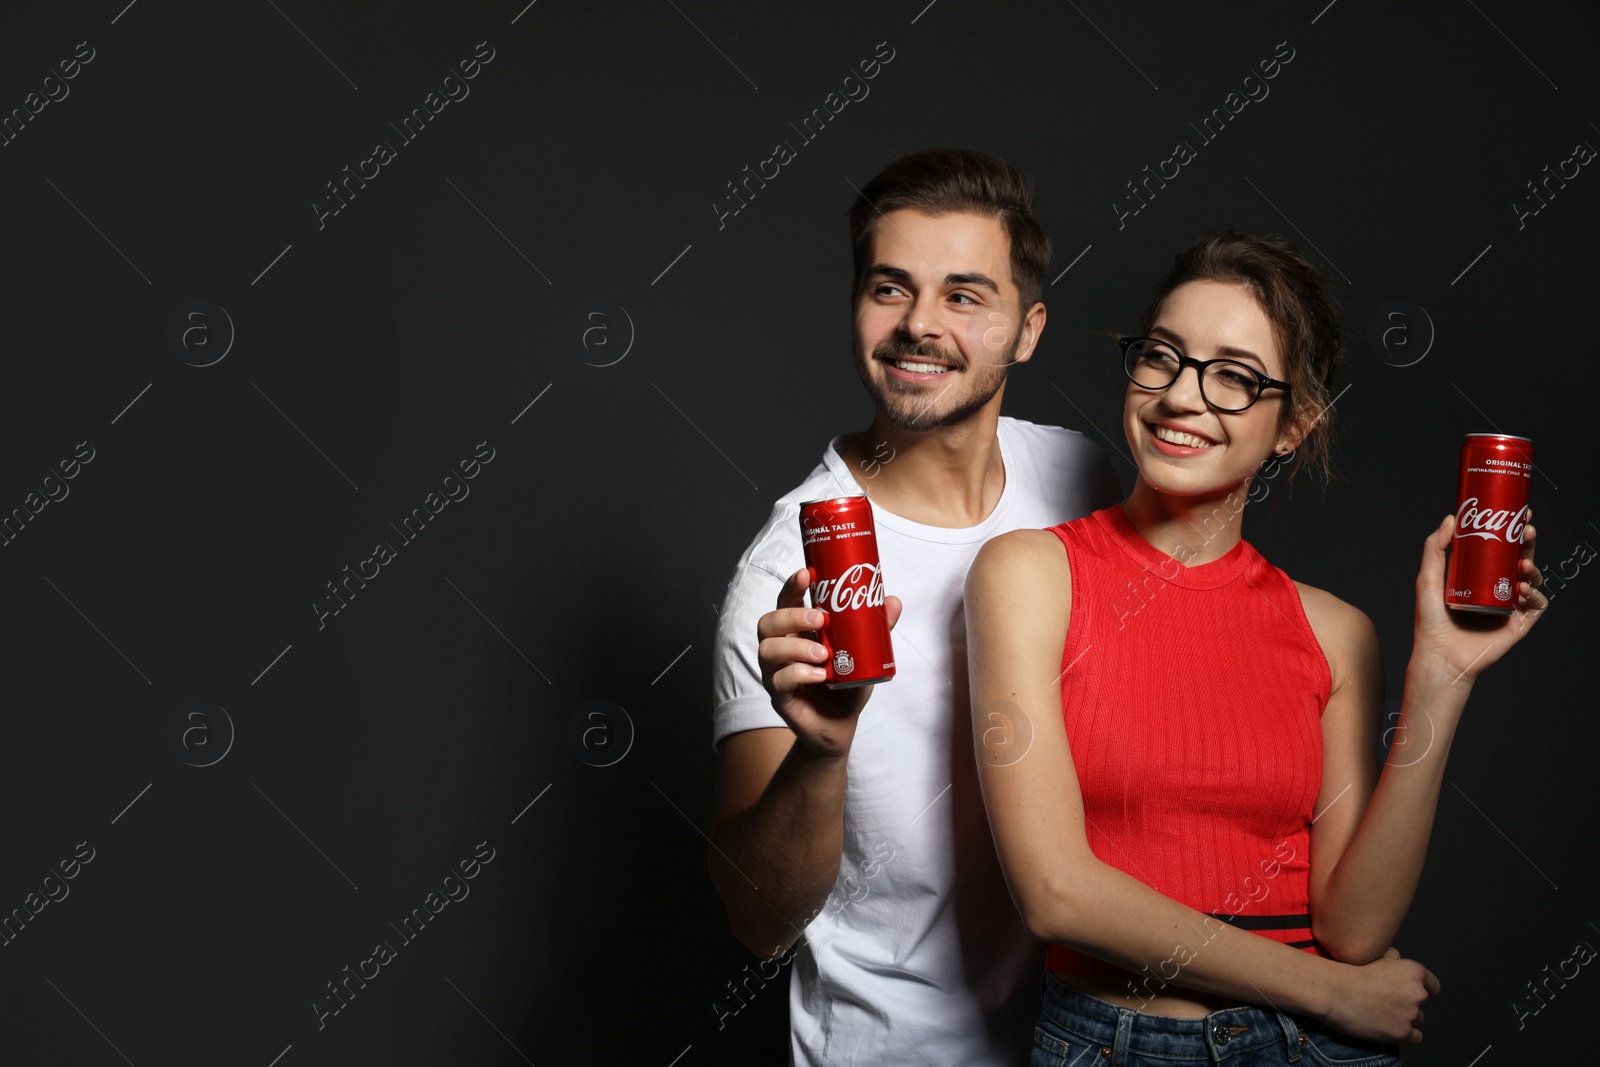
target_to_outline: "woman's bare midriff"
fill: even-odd
[[[1100,976],[1083,976],[1056,972],[1053,977],[1081,992],[1120,1007],[1130,1008],[1149,1014],[1180,1018],[1199,1018],[1215,1011],[1241,1006],[1240,1001],[1204,992],[1168,986],[1161,992],[1149,997],[1133,995],[1128,992],[1129,980]]]

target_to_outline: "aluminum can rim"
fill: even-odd
[[[826,503],[838,500],[869,500],[867,494],[863,493],[856,494],[848,494],[805,501],[800,502],[797,506],[803,508],[818,504]]]

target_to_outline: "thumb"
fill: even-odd
[[[810,579],[811,575],[809,568],[802,567],[787,578],[780,590],[777,602],[777,608],[806,607],[806,592],[811,583]]]
[[[885,616],[892,631],[903,610],[903,605],[901,599],[892,595],[885,595]]]
[[[1396,959],[1401,958],[1401,954],[1397,948],[1391,946],[1383,953],[1383,958],[1388,959]]]

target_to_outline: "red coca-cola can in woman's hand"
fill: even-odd
[[[829,654],[826,684],[836,690],[887,681],[895,675],[895,665],[884,601],[884,589],[870,501],[864,494],[802,503],[799,516],[806,564],[809,571],[811,605],[828,614],[827,624],[817,635]]]
[[[1478,433],[1466,435],[1461,454],[1455,527],[1446,577],[1445,602],[1452,609],[1490,614],[1508,614],[1515,610],[1523,532],[1528,516],[1529,490],[1533,468],[1531,439],[1501,434]]]

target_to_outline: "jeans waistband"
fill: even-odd
[[[1280,1050],[1284,1063],[1298,1062],[1302,1053],[1301,1025],[1295,1018],[1273,1009],[1243,1006],[1219,1010],[1197,1018],[1181,1018],[1150,1014],[1114,1005],[1079,991],[1049,974],[1045,976],[1043,1020],[1088,1043],[1109,1051],[1109,1055],[1101,1057],[1099,1067],[1123,1067],[1131,1053],[1152,1056],[1208,1058],[1218,1063],[1274,1045]]]

